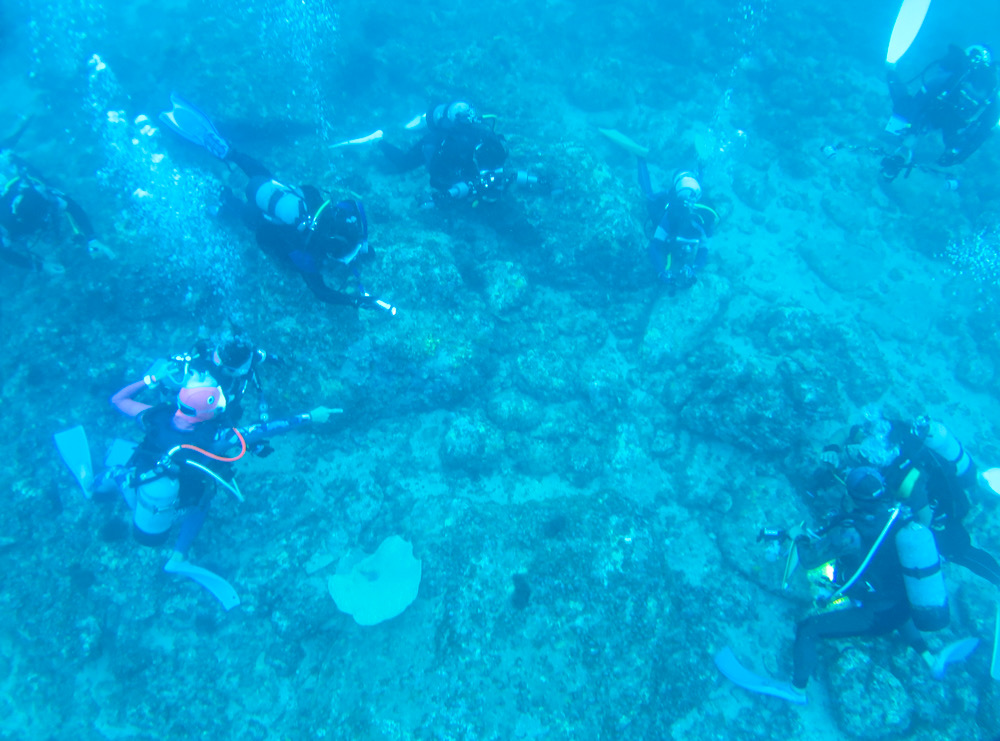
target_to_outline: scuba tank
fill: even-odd
[[[971,458],[966,452],[961,444],[947,429],[944,425],[938,422],[928,421],[924,444],[932,451],[954,467],[955,476],[962,479],[973,465]]]
[[[252,201],[261,211],[265,220],[274,224],[289,226],[300,228],[308,215],[304,196],[301,189],[285,185],[273,179],[265,180],[260,178],[252,180],[248,185],[247,190],[248,199]]]
[[[135,487],[135,497],[133,521],[135,540],[145,545],[159,545],[165,541],[176,514],[180,485],[177,479],[161,474],[155,470],[139,477]]]
[[[933,534],[929,529],[916,522],[911,522],[898,532],[895,539],[897,552],[903,571],[905,588],[912,610],[913,622],[919,630],[930,632],[939,630],[947,626],[950,620],[948,598],[938,553]]]

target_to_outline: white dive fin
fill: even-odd
[[[997,614],[995,624],[995,631],[994,642],[990,672],[991,676],[994,680],[1000,681],[1000,603],[997,604]]]
[[[918,34],[930,5],[930,0],[904,0],[893,28],[887,52],[886,61],[890,64],[894,64],[906,53]]]
[[[934,678],[940,680],[944,678],[946,673],[947,668],[950,664],[963,661],[974,652],[980,642],[978,638],[966,638],[954,642],[946,646],[938,652],[935,658],[935,662],[932,668],[932,674]]]
[[[404,128],[408,130],[420,130],[426,127],[426,114],[419,114],[404,125]]]
[[[352,146],[362,145],[373,142],[378,141],[383,138],[383,131],[380,129],[368,135],[340,142],[331,146],[331,148],[338,148]]]
[[[791,684],[760,676],[742,666],[730,648],[726,646],[714,656],[715,663],[720,672],[733,683],[751,692],[774,696],[796,704],[806,704],[807,700],[805,694],[795,689]]]
[[[138,443],[130,441],[116,438],[112,443],[106,454],[104,463],[106,468],[112,468],[126,465],[131,458]]]
[[[87,499],[91,499],[92,493],[91,489],[94,479],[93,469],[88,441],[83,427],[79,425],[55,434],[53,439],[62,458],[76,479]]]
[[[212,572],[184,561],[175,562],[169,561],[164,567],[165,571],[187,577],[200,584],[213,594],[227,611],[240,604],[240,600],[236,591],[227,581],[220,576]]]

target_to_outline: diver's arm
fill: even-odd
[[[56,191],[53,193],[58,197],[60,205],[68,220],[74,232],[74,239],[82,243],[88,243],[96,237],[91,221],[82,208],[78,203],[63,193]]]
[[[301,414],[282,420],[272,420],[253,425],[239,431],[249,448],[265,442],[267,439],[285,434],[304,425],[325,423],[333,414],[343,413],[341,409],[318,407],[309,412]],[[231,448],[239,444],[239,439],[232,429],[220,431],[220,437],[214,447],[217,452]]]
[[[995,101],[988,108],[974,123],[958,132],[951,133],[944,136],[946,148],[938,162],[943,166],[947,166],[963,162],[970,156],[987,140],[998,125],[998,116],[1000,116],[1000,101]]]
[[[110,403],[127,416],[132,417],[136,417],[143,412],[151,408],[151,406],[137,401],[132,398],[136,393],[156,381],[150,375],[149,380],[143,379],[133,383],[121,389],[111,397]]]
[[[61,192],[53,191],[53,193],[58,199],[61,209],[66,216],[74,233],[74,241],[81,245],[85,245],[90,253],[95,254],[99,253],[108,258],[114,259],[115,254],[97,238],[90,220],[80,205],[75,201]]]
[[[337,305],[357,306],[358,302],[355,298],[344,293],[335,290],[326,285],[321,275],[317,272],[306,272],[302,271],[301,274],[304,280],[316,297],[325,303]]]
[[[19,251],[7,248],[6,246],[0,245],[0,259],[9,264],[19,268],[40,272],[44,269],[45,261],[41,256],[29,251]]]
[[[841,525],[834,528],[818,539],[811,538],[805,535],[796,538],[799,559],[804,568],[808,570],[816,567],[859,550],[861,545],[860,535],[854,528]]]

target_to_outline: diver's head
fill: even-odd
[[[317,234],[325,240],[327,253],[336,259],[340,259],[367,251],[368,241],[368,223],[363,204],[358,200],[347,200],[327,205],[317,224]]]
[[[485,136],[476,147],[473,156],[474,163],[480,172],[498,170],[503,167],[508,155],[508,151],[503,138],[498,136]]]
[[[226,407],[226,399],[222,389],[210,374],[192,373],[178,393],[177,400],[178,411],[174,414],[174,420],[179,428],[189,428],[199,423],[213,419],[224,411]]]
[[[227,337],[216,344],[212,354],[212,363],[222,374],[233,377],[244,377],[250,372],[254,353],[254,347],[248,340],[242,337]]]
[[[702,193],[701,186],[695,174],[689,171],[679,171],[674,175],[673,182],[673,195],[684,202],[695,203],[700,200]]]
[[[974,69],[979,68],[986,68],[992,66],[992,53],[989,47],[982,45],[973,45],[965,48],[965,54],[970,66]]]
[[[855,504],[863,508],[870,507],[874,504],[885,501],[888,495],[886,481],[877,468],[862,466],[851,470],[848,474],[845,482],[848,493]]]

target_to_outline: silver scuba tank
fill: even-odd
[[[972,460],[956,437],[950,433],[942,423],[930,421],[924,443],[930,449],[955,467],[955,474],[961,478],[969,469],[972,464]]]
[[[941,568],[940,559],[933,534],[928,528],[916,522],[911,522],[898,532],[895,539],[898,556],[902,567],[906,593],[912,609],[913,622],[919,630],[928,632],[940,630],[948,625],[950,618],[947,592]]]
[[[173,524],[176,514],[176,509],[179,493],[179,481],[166,476],[162,476],[139,484],[135,491],[135,501],[133,521],[135,528],[146,536],[164,536]]]

